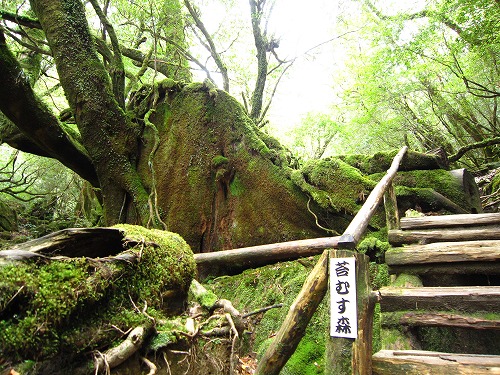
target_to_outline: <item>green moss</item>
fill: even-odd
[[[254,328],[252,337],[253,347],[260,358],[272,341],[273,334],[277,332],[288,311],[290,306],[300,290],[310,270],[297,262],[287,262],[245,271],[241,275],[220,277],[209,282],[206,286],[217,294],[232,301],[234,306],[244,312],[253,310],[283,302],[283,307],[271,310],[253,317],[252,321]],[[324,354],[329,322],[329,311],[328,304],[325,298],[313,316],[295,353],[290,359],[281,373],[297,375],[322,373],[324,366]]]
[[[375,237],[371,236],[364,239],[359,243],[357,248],[359,252],[368,255],[372,261],[376,261],[380,263],[384,261],[385,252],[390,248],[390,243],[382,241]]]
[[[384,263],[380,264],[374,262],[370,262],[369,268],[370,274],[370,278],[371,286],[373,290],[377,290],[381,288],[390,284],[391,278],[389,273],[389,269],[388,265]]]
[[[339,212],[346,211],[350,213],[356,213],[361,206],[364,199],[375,185],[375,183],[362,175],[360,171],[339,159],[333,158],[328,159],[312,160],[305,164],[301,171],[302,175],[300,179],[294,172],[294,181],[306,192],[311,195],[320,206],[325,208],[330,207]]]
[[[139,324],[149,324],[149,318],[137,311],[148,305],[148,314],[158,319],[165,319],[166,314],[164,293],[170,290],[176,291],[176,297],[182,300],[195,273],[195,262],[190,248],[177,234],[156,230],[148,230],[138,226],[122,225],[118,227],[126,232],[127,251],[135,253],[141,259],[135,264],[125,262],[109,263],[83,258],[71,258],[38,264],[14,264],[0,266],[0,351],[5,359],[16,360],[49,358],[59,353],[78,353],[108,346],[121,337],[121,332],[110,327],[118,327],[124,331]]]
[[[394,350],[409,350],[413,349],[411,345],[409,340],[404,333],[397,329],[383,329],[381,332],[381,349]]]
[[[423,286],[421,281],[419,277],[415,275],[405,274],[399,274],[396,279],[392,284],[391,286],[398,287],[419,287]]]
[[[233,179],[230,183],[229,188],[232,195],[236,197],[240,196],[244,193],[245,189],[238,175],[235,175]]]
[[[323,374],[324,370],[323,365],[322,367],[324,352],[324,348],[320,348],[321,343],[307,340],[300,342],[293,356],[289,360],[285,369],[280,373],[284,375],[297,375],[302,374],[306,375]]]
[[[212,167],[215,169],[219,167],[228,163],[229,161],[229,159],[221,155],[217,155],[212,158]]]

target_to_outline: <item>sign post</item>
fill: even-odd
[[[357,339],[357,310],[356,287],[356,257],[350,257],[348,258],[330,258],[330,336],[335,337]]]
[[[374,301],[372,297],[369,279],[369,259],[366,255],[348,250],[330,250],[330,257],[329,277],[330,285],[330,337],[327,341],[325,371],[325,375],[372,375],[372,369],[371,363]]]

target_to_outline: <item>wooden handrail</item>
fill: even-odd
[[[262,357],[255,372],[256,375],[277,375],[295,350],[303,335],[311,317],[320,303],[328,288],[327,276],[328,272],[328,264],[325,260],[329,252],[325,251],[308,277],[301,290],[291,306],[287,315],[275,338]],[[404,146],[396,155],[387,173],[371,192],[365,203],[352,221],[339,240],[337,246],[351,249],[355,247],[361,237],[365,232],[370,220],[397,172],[400,163],[408,148]],[[364,257],[363,271],[355,272],[365,278],[365,293],[357,295],[361,301],[364,297],[364,310],[365,324],[371,324],[374,303],[369,301],[370,294],[368,290],[368,257],[360,253],[355,256]],[[371,340],[362,340],[365,341],[357,346],[358,361],[365,359],[368,352],[371,361]],[[361,365],[364,373],[371,373],[371,363]],[[365,335],[371,337],[371,330],[365,326]]]
[[[354,249],[365,232],[369,222],[383,198],[384,194],[391,184],[397,172],[402,159],[408,150],[408,146],[404,146],[397,154],[386,174],[378,183],[369,195],[365,202],[354,218],[341,236],[338,243],[338,247],[344,249]]]

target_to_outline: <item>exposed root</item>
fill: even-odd
[[[150,370],[147,375],[155,375],[157,370],[157,368],[155,364],[147,359],[148,358],[142,357],[141,356],[141,360],[148,366]]]
[[[336,231],[335,230],[324,227],[321,225],[319,223],[317,215],[310,209],[310,205],[311,197],[309,197],[307,204],[307,208],[309,212],[313,215],[315,219],[315,223],[320,229],[324,230],[329,233],[336,234],[334,235],[338,235],[340,234]]]
[[[116,347],[110,349],[103,353],[96,352],[94,356],[94,361],[96,370],[96,374],[104,367],[106,375],[110,373],[110,369],[119,365],[140,349],[147,335],[149,334],[151,327],[138,326],[132,330],[124,341]]]

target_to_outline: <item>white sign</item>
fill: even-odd
[[[356,276],[355,260],[354,256],[349,258],[330,258],[330,299],[331,303],[330,324],[330,336],[335,337],[350,338],[357,339],[357,315]]]

